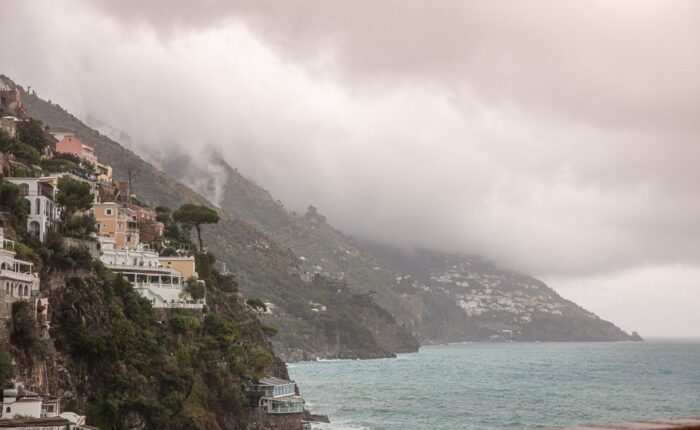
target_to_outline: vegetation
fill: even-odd
[[[30,146],[39,153],[42,153],[51,142],[52,138],[45,130],[42,122],[33,118],[27,119],[29,120],[22,121],[17,124],[17,136],[19,140]]]
[[[19,187],[16,185],[4,180],[0,174],[0,212],[9,214],[12,225],[16,228],[21,229],[25,229],[28,216],[30,212],[30,203],[21,195]]]
[[[247,301],[247,305],[254,309],[258,312],[263,312],[267,311],[267,307],[263,301],[259,299],[251,299]]]
[[[217,212],[203,205],[185,204],[180,207],[179,209],[172,213],[172,219],[177,222],[194,227],[197,233],[200,253],[203,251],[203,244],[201,234],[201,227],[205,224],[216,224],[219,220],[219,216]]]
[[[191,277],[185,281],[185,291],[188,292],[193,299],[198,300],[203,299],[205,295],[205,284],[193,277]]]
[[[170,208],[163,206],[159,206],[155,208],[156,214],[156,221],[164,223],[164,235],[170,243],[170,247],[161,250],[161,254],[165,256],[172,256],[177,255],[176,249],[183,247],[189,247],[191,243],[190,238],[190,231],[191,227],[187,225],[179,225],[172,217],[172,211]]]
[[[38,328],[36,321],[33,306],[28,302],[23,300],[12,303],[11,336],[11,342],[22,351],[24,352],[26,358],[31,361],[38,351],[41,344]]]
[[[11,380],[14,375],[14,369],[12,363],[12,358],[8,351],[4,349],[0,349],[0,388],[4,388]]]
[[[69,176],[62,176],[58,182],[58,193],[56,198],[58,203],[63,207],[66,214],[66,218],[72,215],[79,210],[86,210],[90,208],[94,200],[89,183],[77,180]]]

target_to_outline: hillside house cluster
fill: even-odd
[[[46,240],[47,234],[61,222],[63,213],[57,201],[59,179],[66,175],[89,184],[95,200],[90,211],[96,219],[97,235],[101,245],[101,260],[112,270],[123,275],[142,295],[150,300],[154,307],[203,308],[205,299],[192,299],[186,291],[186,285],[190,282],[199,282],[193,257],[184,255],[162,259],[148,244],[161,240],[164,232],[164,224],[156,220],[156,213],[153,209],[134,204],[132,191],[127,183],[113,180],[113,168],[100,160],[94,148],[75,135],[74,131],[57,129],[49,131],[55,140],[55,151],[44,154],[44,158],[51,158],[55,152],[71,154],[86,162],[71,171],[40,177],[4,177],[5,180],[18,186],[21,194],[29,201],[30,212],[27,222],[27,231],[42,242]],[[31,294],[33,282],[38,286],[38,278],[31,274],[31,265],[19,265],[10,255],[11,251],[4,251],[3,258],[7,258],[7,265],[18,269],[7,282],[7,293],[3,290],[3,303],[9,303],[16,298]],[[0,82],[0,93],[2,97],[1,112],[20,112],[22,105],[19,91]],[[5,115],[0,123],[5,132],[14,136],[20,119]],[[2,269],[3,282],[9,271]]]
[[[202,309],[205,303],[205,299],[193,299],[185,291],[186,282],[196,282],[203,283],[195,270],[195,261],[193,256],[171,257],[161,257],[146,244],[140,243],[135,248],[123,247],[118,247],[114,239],[110,237],[99,237],[101,252],[101,261],[112,271],[120,274],[133,285],[135,290],[150,301],[154,308],[173,308]]]
[[[132,203],[132,193],[128,184],[114,181],[112,167],[100,161],[95,150],[69,131],[56,131],[50,134],[56,139],[41,155],[42,160],[49,160],[59,153],[69,153],[85,161],[74,168],[75,163],[69,164],[68,170],[47,175],[41,165],[27,165],[27,160],[17,161],[12,154],[1,153],[3,180],[16,186],[20,196],[28,202],[27,233],[44,243],[51,232],[58,229],[64,220],[65,210],[59,203],[60,179],[66,176],[89,184],[94,199],[89,212],[94,215],[97,225],[94,240],[99,242],[100,258],[103,264],[129,281],[137,292],[150,301],[154,308],[170,308],[203,309],[205,298],[191,298],[187,287],[195,283],[203,284],[196,271],[194,257],[182,252],[174,256],[161,256],[149,245],[162,240],[164,225],[157,221],[155,210]],[[48,337],[49,319],[49,299],[41,294],[40,278],[32,262],[22,257],[24,245],[15,242],[13,229],[4,229],[4,221],[13,208],[0,207],[0,325],[6,327],[12,317],[13,303],[28,302],[43,335]],[[19,382],[14,387],[0,391],[0,428],[27,429],[54,429],[81,428],[85,418],[69,412],[60,413],[60,400],[47,394],[38,394],[27,389]],[[20,93],[0,81],[0,131],[12,137],[17,137],[19,123],[24,122]],[[0,330],[0,349],[9,339],[9,330]]]

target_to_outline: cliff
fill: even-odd
[[[44,245],[20,235],[41,259],[41,294],[49,299],[48,316],[44,324],[37,326],[27,302],[16,302],[8,326],[0,328],[8,331],[10,342],[4,345],[12,353],[16,378],[39,392],[51,393],[59,398],[63,409],[86,415],[89,424],[105,428],[128,429],[165,428],[192,429],[241,429],[270,428],[269,424],[256,408],[248,408],[241,386],[248,378],[269,375],[288,378],[285,364],[273,356],[272,347],[258,318],[248,310],[232,278],[223,276],[212,268],[212,256],[198,258],[197,265],[207,283],[209,311],[155,310],[122,278],[116,276],[92,257],[88,247],[75,242],[70,247],[58,234],[52,234]]]

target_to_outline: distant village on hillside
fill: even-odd
[[[192,244],[173,242],[164,237],[166,226],[160,219],[158,208],[150,208],[139,201],[131,183],[131,171],[127,182],[113,179],[113,167],[100,161],[99,154],[71,131],[45,128],[43,132],[54,140],[40,153],[41,165],[34,165],[10,153],[0,152],[1,179],[18,187],[20,195],[30,204],[25,229],[36,240],[46,242],[51,231],[56,231],[60,225],[71,222],[67,217],[67,209],[59,203],[60,183],[66,179],[89,186],[91,199],[88,209],[77,211],[95,223],[89,229],[89,240],[82,240],[81,245],[87,245],[93,257],[98,259],[110,270],[126,279],[141,296],[148,300],[154,309],[178,309],[203,310],[207,303],[206,286],[197,273]],[[48,338],[51,324],[49,310],[52,304],[40,289],[41,279],[34,262],[18,257],[18,248],[25,246],[15,242],[6,228],[0,226],[0,323],[4,326],[12,317],[14,303],[25,302],[31,306],[43,338]],[[37,429],[94,428],[85,425],[86,417],[69,411],[62,411],[60,399],[48,393],[35,393],[21,381],[14,381],[12,387],[3,389],[0,413],[0,429]],[[309,428],[300,421],[304,403],[294,382],[268,376],[245,385],[244,391],[261,411],[289,422],[289,416],[301,428]],[[19,90],[0,81],[0,135],[15,139],[21,125],[27,121]],[[46,175],[45,165],[66,165]],[[0,221],[14,209],[0,206]],[[9,334],[0,327],[0,346]],[[67,236],[65,241],[78,240]]]

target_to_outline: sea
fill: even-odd
[[[313,429],[341,430],[350,429],[528,429],[572,424],[613,422],[683,416],[700,416],[700,341],[648,341],[644,342],[580,343],[468,343],[422,347],[418,353],[401,354],[395,359],[361,360],[330,360],[289,364],[290,377],[298,383],[308,409],[315,413],[329,415],[332,424],[314,424]]]

